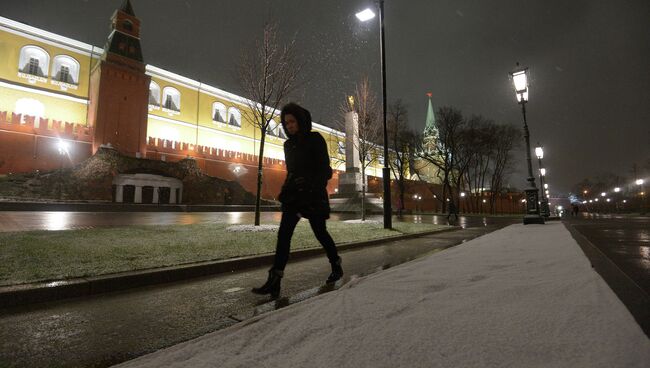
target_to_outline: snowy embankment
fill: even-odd
[[[122,367],[465,367],[647,367],[650,360],[650,342],[624,306],[591,266],[579,247],[561,223],[551,223],[544,225],[514,225],[442,252],[350,282],[337,291],[323,295],[125,363]]]

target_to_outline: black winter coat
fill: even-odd
[[[330,211],[328,194],[326,188],[328,180],[332,177],[332,171],[326,143],[321,134],[309,130],[308,133],[292,136],[284,142],[284,151],[287,170],[287,175],[280,194],[279,199],[282,204],[282,210],[300,213],[305,218],[319,217],[329,219]]]

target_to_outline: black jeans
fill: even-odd
[[[279,229],[273,269],[283,271],[288,261],[290,249],[291,239],[296,226],[300,219],[296,212],[289,211],[283,212]],[[331,264],[338,260],[338,253],[334,241],[327,231],[325,218],[312,218],[308,220],[317,239],[323,247]]]

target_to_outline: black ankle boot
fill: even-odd
[[[281,283],[281,279],[283,276],[283,271],[276,270],[272,268],[269,272],[268,278],[265,284],[258,288],[253,288],[252,291],[253,293],[262,295],[269,294],[274,298],[278,297],[280,293]]]
[[[343,272],[341,264],[342,261],[340,257],[333,263],[331,263],[332,272],[331,273],[327,279],[326,282],[328,284],[334,283],[342,278],[343,274]]]

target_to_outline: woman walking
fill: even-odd
[[[289,255],[291,239],[296,226],[301,217],[308,219],[311,227],[317,239],[323,247],[331,265],[331,273],[325,283],[333,283],[340,279],[343,275],[340,258],[333,240],[326,229],[326,221],[329,217],[330,209],[328,196],[326,188],[328,180],[332,177],[332,170],[325,140],[319,133],[311,131],[311,115],[309,111],[294,103],[289,103],[282,108],[281,115],[281,124],[288,138],[284,144],[284,151],[287,170],[287,175],[280,194],[279,199],[282,204],[282,216],[278,234],[274,263],[269,272],[268,278],[265,284],[258,288],[253,288],[252,292],[258,294],[269,294],[276,299],[280,293],[281,281]]]

